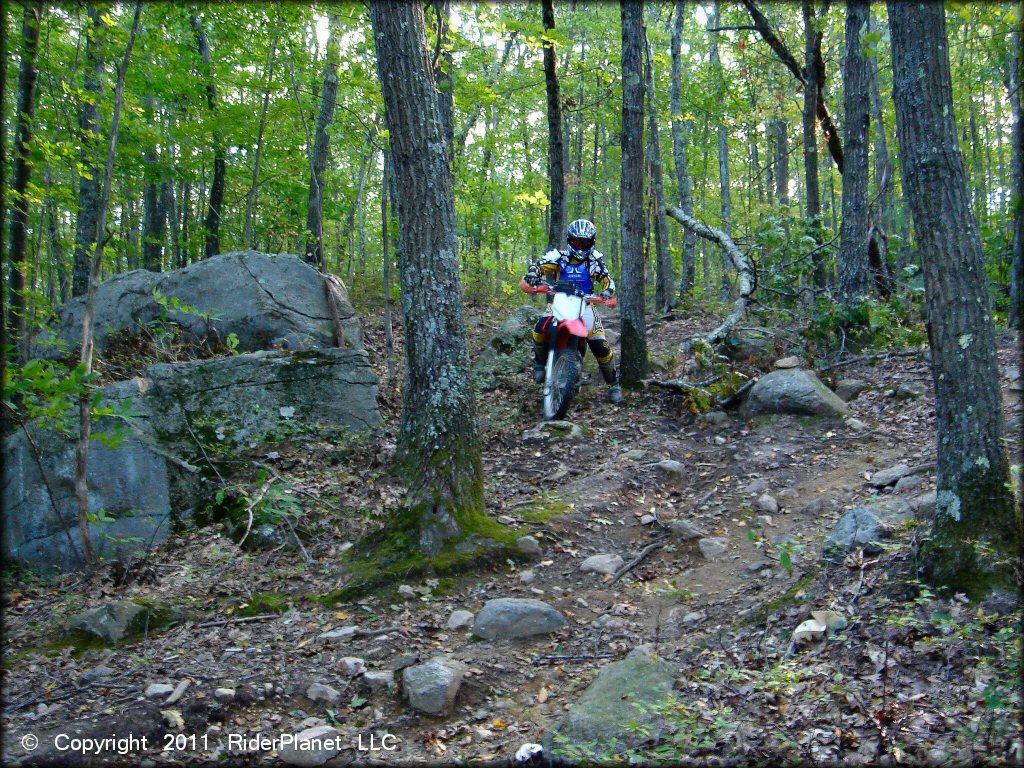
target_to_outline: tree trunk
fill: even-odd
[[[868,253],[868,178],[869,170],[868,145],[870,124],[869,113],[869,91],[867,59],[861,45],[860,32],[868,23],[869,0],[848,0],[846,8],[846,47],[843,76],[844,94],[844,122],[845,126],[843,187],[842,192],[842,218],[838,259],[839,293],[844,302],[850,303],[870,293],[870,271]]]
[[[685,0],[676,0],[671,40],[671,58],[672,58],[670,103],[673,153],[680,207],[687,215],[693,216],[693,200],[691,180],[688,171],[686,122],[683,117],[682,104],[682,92],[683,62],[681,53]],[[694,248],[695,236],[688,230],[684,232],[682,270],[679,288],[679,296],[682,300],[692,291],[695,279]]]
[[[420,553],[433,559],[449,543],[495,526],[485,515],[482,466],[460,285],[452,176],[447,157],[436,87],[428,58],[423,15],[420,4],[373,1],[369,6],[398,192],[400,234],[398,254],[405,335],[406,367],[402,422],[399,439],[399,458],[410,488],[406,511],[394,525],[416,535]]]
[[[644,185],[644,146],[643,142],[644,88],[642,61],[645,33],[642,0],[622,0],[620,7],[622,43],[621,63],[622,69],[622,108],[620,206],[620,220],[622,259],[621,278],[621,378],[624,385],[637,385],[648,376],[648,364],[645,315],[646,288],[643,247],[644,233],[643,189]]]
[[[1010,96],[1012,120],[1012,165],[1013,171],[1012,188],[1013,232],[1011,258],[1011,277],[1008,322],[1010,327],[1024,328],[1024,261],[1024,110],[1022,106],[1022,68],[1024,64],[1022,45],[1024,38],[1018,27],[1012,34],[1012,54],[1010,59],[1007,86]]]
[[[26,321],[27,304],[25,290],[25,270],[29,208],[28,188],[32,169],[29,148],[32,138],[38,73],[36,60],[43,5],[40,1],[25,4],[22,26],[22,47],[20,58],[13,171],[9,261],[10,277],[9,337],[23,359],[28,358],[28,337]]]
[[[934,583],[981,598],[993,586],[1015,591],[1014,567],[1021,550],[1021,527],[1009,486],[1010,475],[1004,442],[995,336],[979,231],[971,210],[967,179],[957,137],[952,97],[944,8],[939,4],[890,0],[887,4],[891,34],[894,78],[893,93],[904,188],[922,258],[933,375],[936,394],[937,454],[937,507],[931,535],[922,552],[927,577]]]
[[[805,41],[803,104],[802,119],[806,214],[812,233],[820,232],[821,202],[816,135],[818,78],[816,63],[820,58],[822,39],[821,21],[816,17],[813,0],[803,0],[802,7]],[[825,256],[820,252],[814,262],[814,285],[821,290],[828,284],[829,272]]]
[[[214,157],[213,177],[210,189],[207,214],[204,226],[204,259],[220,253],[219,231],[225,186],[226,162],[225,149],[220,129],[217,125],[219,109],[217,99],[216,83],[214,78],[209,41],[201,22],[197,16],[192,15],[189,20],[195,34],[201,61],[201,69],[205,85],[208,111],[213,122],[212,137]]]
[[[717,129],[720,190],[720,206],[722,230],[726,235],[731,235],[731,200],[729,175],[728,130],[723,117],[720,121]],[[708,20],[709,30],[709,58],[711,68],[723,89],[725,85],[724,74],[720,60],[717,41],[717,32],[710,30],[715,29],[720,25],[719,3],[715,0],[712,6],[712,13]],[[729,277],[728,261],[723,252],[721,256],[721,268],[720,295],[723,300],[727,298],[731,291],[731,283]]]
[[[564,239],[566,225],[565,156],[563,136],[560,88],[554,44],[545,42],[543,54],[547,101],[548,133],[549,137],[548,158],[550,189],[550,207],[551,211],[547,249],[558,249]],[[553,0],[542,0],[543,25],[546,31],[555,29],[555,20]]]
[[[278,16],[278,24],[269,54],[267,81],[261,108],[254,162],[252,180],[247,198],[243,232],[243,241],[248,246],[254,248],[256,244],[253,234],[252,219],[257,189],[266,121],[273,81],[273,76],[277,47],[280,35],[280,16]]]
[[[651,170],[651,184],[653,195],[653,223],[657,271],[655,283],[655,302],[657,311],[664,312],[671,310],[674,300],[674,282],[671,253],[668,246],[663,179],[656,97],[654,84],[653,63],[649,41],[645,40],[645,78],[648,137],[647,144],[648,165]]]
[[[164,242],[167,212],[165,207],[166,197],[162,190],[167,183],[161,179],[163,173],[155,146],[148,146],[145,153],[146,179],[144,195],[143,263],[145,269],[156,272],[161,271],[164,247]],[[156,102],[152,96],[145,98],[146,107],[151,123],[155,122],[156,110]]]
[[[394,355],[393,326],[391,312],[391,285],[390,222],[388,211],[389,178],[392,174],[392,163],[390,153],[385,150],[383,160],[382,184],[381,191],[382,253],[383,271],[383,312],[386,356],[388,376],[388,388],[394,383]]]
[[[306,225],[306,239],[304,260],[322,271],[326,269],[323,248],[323,223],[324,179],[330,148],[330,138],[328,129],[333,119],[337,97],[339,58],[339,18],[333,14],[329,21],[329,33],[321,98],[315,136],[310,158],[310,179]]]
[[[88,280],[83,317],[83,332],[80,359],[86,378],[92,373],[95,304],[105,240],[101,235],[105,230],[124,90],[124,82],[131,53],[139,26],[142,4],[140,0],[135,5],[133,22],[123,57],[118,67],[110,132],[110,139],[97,211],[96,247],[89,266]],[[78,525],[83,557],[89,566],[95,564],[96,558],[89,531],[89,524],[91,515],[87,480],[88,448],[91,432],[92,402],[91,394],[88,390],[79,397],[80,428],[76,449],[75,475],[74,484],[78,510]]]
[[[875,125],[874,157],[875,188],[875,202],[871,209],[869,225],[869,260],[875,290],[883,297],[888,297],[892,292],[894,277],[888,261],[888,233],[892,221],[893,193],[893,172],[885,132],[883,109],[878,80],[878,63],[877,56],[868,59],[868,72],[872,119]],[[878,25],[873,14],[869,12],[869,31]]]
[[[788,129],[786,120],[779,118],[774,121],[775,135],[774,139],[776,163],[775,168],[776,197],[781,207],[785,210],[789,205],[789,166]]]
[[[99,170],[97,166],[97,155],[100,132],[100,120],[99,105],[104,64],[100,44],[102,33],[101,7],[91,3],[87,8],[90,21],[86,33],[86,64],[84,86],[85,95],[80,106],[79,123],[81,146],[78,203],[72,284],[72,297],[84,295],[88,291],[89,267],[96,241],[97,230],[99,185]]]
[[[449,164],[452,160],[454,137],[453,110],[453,88],[454,64],[449,36],[450,32],[450,0],[432,0],[427,4],[434,9],[436,25],[436,45],[432,62],[433,72],[438,91],[438,101],[442,126],[442,134],[446,142]]]

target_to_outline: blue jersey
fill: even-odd
[[[593,292],[593,281],[586,261],[576,264],[572,264],[567,258],[563,257],[558,262],[560,270],[559,279],[573,283],[577,289],[588,295]]]

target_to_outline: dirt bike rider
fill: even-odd
[[[529,266],[524,279],[530,286],[536,286],[543,280],[554,282],[561,280],[570,281],[587,294],[599,293],[602,298],[609,298],[615,294],[615,284],[608,271],[600,251],[595,250],[596,229],[593,223],[585,219],[576,219],[567,228],[567,250],[551,250]],[[616,405],[624,401],[613,360],[613,352],[608,343],[601,319],[594,306],[595,323],[587,339],[587,343],[597,362],[608,389],[609,400]],[[545,376],[545,362],[547,358],[546,327],[552,316],[550,308],[537,323],[533,333],[535,345],[533,374],[535,383],[543,383]]]

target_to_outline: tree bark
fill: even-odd
[[[728,130],[723,116],[717,128],[720,190],[720,206],[722,230],[727,235],[731,235],[731,204],[728,145]],[[720,25],[720,11],[718,1],[714,0],[711,15],[708,20],[709,30],[709,59],[711,67],[721,87],[725,87],[724,74],[720,60],[717,41],[717,31],[711,31]],[[731,288],[727,260],[723,252],[721,260],[720,296],[724,299],[728,298]]]
[[[921,552],[928,580],[976,598],[997,586],[1015,593],[1014,569],[1022,546],[1021,526],[1009,485],[1009,465],[1003,442],[1003,427],[995,335],[979,231],[971,209],[967,178],[956,132],[944,10],[941,4],[889,0],[887,4],[891,34],[894,78],[893,93],[904,188],[922,258],[933,377],[936,395],[937,455],[937,509],[931,535]]]
[[[214,157],[213,178],[211,183],[207,214],[204,225],[204,258],[209,258],[220,253],[220,243],[219,232],[225,187],[226,165],[226,154],[221,132],[217,123],[219,111],[216,86],[211,59],[209,40],[198,16],[192,15],[189,20],[195,35],[201,62],[201,70],[205,85],[208,111],[214,126],[211,131]]]
[[[104,23],[101,18],[103,8],[91,3],[88,7],[89,24],[86,29],[86,62],[84,86],[85,95],[80,107],[79,124],[81,146],[77,219],[72,281],[72,297],[82,296],[88,291],[89,267],[96,241],[97,230],[99,185],[99,170],[96,165],[100,131],[99,105],[104,64],[100,42]]]
[[[394,526],[411,528],[417,538],[419,551],[433,559],[450,542],[495,525],[485,515],[482,466],[460,283],[452,176],[446,153],[437,91],[429,61],[421,5],[374,0],[369,6],[398,192],[399,244],[398,250],[405,335],[406,371],[398,457],[410,487],[406,513]]]
[[[1012,34],[1012,53],[1008,67],[1007,86],[1011,105],[1012,123],[1012,166],[1013,170],[1012,187],[1013,232],[1011,258],[1011,277],[1008,320],[1010,327],[1024,328],[1024,261],[1024,116],[1021,72],[1024,65],[1023,36],[1018,27]]]
[[[879,88],[877,56],[868,60],[868,71],[872,118],[875,128],[874,152],[875,200],[870,212],[869,231],[869,261],[875,290],[883,297],[888,297],[892,292],[894,277],[888,261],[888,232],[892,221],[893,193],[893,169],[890,159],[885,131],[883,107]],[[877,25],[873,14],[869,12],[869,31]]]
[[[682,91],[683,63],[681,51],[684,18],[685,0],[676,0],[671,40],[671,56],[672,62],[670,104],[673,154],[680,208],[689,215],[693,216],[693,199],[691,179],[688,171],[687,150],[687,131],[682,109]],[[684,234],[683,247],[682,270],[679,287],[679,299],[683,299],[692,291],[695,280],[694,246],[696,237],[687,229]]]
[[[20,54],[16,124],[13,165],[12,202],[10,220],[9,281],[10,297],[8,338],[14,343],[22,360],[28,358],[27,309],[25,275],[29,209],[28,189],[32,168],[29,150],[33,131],[38,73],[36,58],[43,7],[41,0],[25,4],[22,25],[22,48]]]
[[[803,0],[802,6],[805,40],[805,52],[802,124],[803,134],[803,151],[805,183],[806,213],[808,220],[812,221],[820,216],[820,199],[816,134],[816,71],[814,67],[815,52],[820,50],[822,33],[814,11],[813,0]]]
[[[261,108],[254,162],[252,180],[247,199],[243,230],[243,240],[247,246],[255,248],[256,244],[253,232],[252,220],[258,183],[260,165],[262,156],[264,133],[272,86],[277,47],[280,35],[280,16],[278,16],[278,24],[269,54],[267,81]]]
[[[774,137],[776,197],[780,206],[785,209],[789,207],[789,164],[788,127],[786,121],[778,117],[774,122]]]
[[[118,67],[110,132],[110,138],[103,179],[103,184],[98,203],[96,246],[90,265],[83,318],[83,332],[80,359],[86,376],[91,375],[93,359],[94,321],[96,296],[105,243],[105,238],[100,234],[105,231],[107,214],[123,98],[124,83],[130,57],[139,26],[142,3],[138,0],[135,6],[133,22],[123,57]],[[87,391],[79,397],[80,430],[76,448],[75,476],[74,483],[78,512],[78,526],[83,557],[89,567],[95,564],[96,558],[89,530],[89,524],[91,515],[87,480],[88,448],[91,432],[92,403],[91,392]]]
[[[167,212],[166,207],[166,194],[163,190],[167,182],[161,178],[164,174],[157,153],[156,146],[148,146],[145,153],[145,168],[146,181],[144,194],[143,265],[147,270],[158,272],[162,269]],[[151,124],[156,122],[156,99],[151,96],[144,99]]]
[[[549,250],[559,248],[565,237],[566,220],[565,157],[560,90],[556,55],[554,43],[545,41],[543,54],[547,102],[548,134],[549,138],[548,151],[549,180],[550,184],[550,208],[551,212],[547,246]],[[543,25],[546,33],[555,28],[555,20],[553,0],[542,0]]]
[[[668,245],[667,229],[664,209],[665,203],[657,108],[655,93],[653,66],[650,44],[645,38],[645,79],[648,135],[647,142],[648,165],[651,171],[651,184],[653,195],[653,223],[657,269],[655,285],[655,295],[656,311],[663,312],[671,311],[674,301],[674,281],[672,260]]]
[[[433,7],[436,25],[436,45],[432,62],[434,77],[438,90],[438,101],[442,126],[442,131],[447,147],[449,164],[453,157],[454,130],[453,115],[453,88],[454,64],[449,36],[450,32],[450,0],[431,0],[427,5]]]
[[[842,195],[842,217],[838,258],[839,293],[843,301],[849,303],[869,294],[871,286],[868,252],[868,176],[869,172],[868,143],[870,130],[868,67],[861,43],[860,32],[868,23],[869,0],[848,0],[846,8],[846,46],[843,77],[844,92],[845,154]]]
[[[335,14],[329,18],[329,35],[327,43],[326,59],[320,105],[314,141],[310,158],[310,174],[306,226],[306,239],[304,260],[322,271],[326,269],[323,247],[323,227],[324,177],[330,150],[330,138],[328,129],[333,119],[337,98],[339,58],[339,20]]]

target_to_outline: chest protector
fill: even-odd
[[[570,281],[580,290],[587,294],[593,293],[593,283],[589,269],[589,261],[584,261],[577,264],[572,264],[566,257],[562,257],[559,261],[560,273],[560,280]]]

